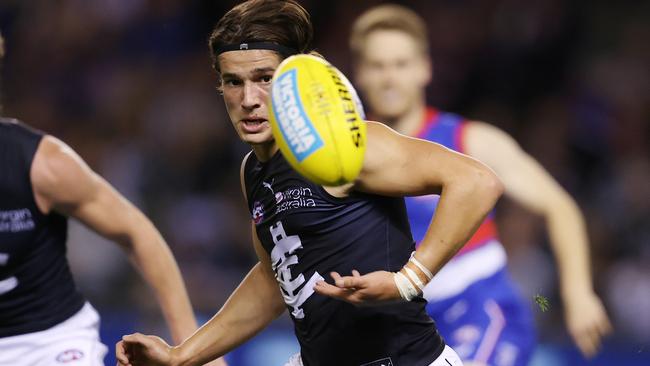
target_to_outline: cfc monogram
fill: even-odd
[[[279,220],[275,225],[270,227],[270,232],[275,245],[272,250],[271,255],[272,267],[276,274],[276,278],[281,288],[285,303],[289,306],[293,308],[292,315],[297,319],[303,319],[305,315],[301,307],[304,303],[314,292],[313,288],[317,281],[323,280],[323,277],[316,271],[305,284],[305,276],[301,273],[297,274],[292,274],[290,266],[294,265],[298,263],[298,256],[294,253],[303,247],[300,238],[296,235],[287,236],[282,224]]]

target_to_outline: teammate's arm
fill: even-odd
[[[602,336],[610,331],[611,326],[600,300],[593,290],[590,270],[588,242],[584,218],[577,204],[571,197],[540,164],[520,148],[518,144],[506,133],[491,125],[479,122],[470,122],[465,128],[464,144],[467,153],[479,159],[494,169],[505,185],[505,194],[531,211],[543,216],[546,222],[552,249],[558,264],[561,294],[564,301],[565,316],[569,331],[574,340],[584,355],[591,356],[597,351]]]
[[[129,257],[146,281],[153,289],[168,325],[174,342],[179,343],[195,331],[197,325],[180,272],[171,252],[160,234],[142,212],[123,197],[101,177],[91,170],[79,156],[69,147],[55,137],[47,136],[42,139],[32,164],[31,177],[35,198],[40,209],[45,213],[53,210],[77,219],[101,235],[116,242],[127,252]]]
[[[503,187],[496,175],[488,168],[476,160],[448,149],[437,144],[404,136],[379,123],[368,122],[368,143],[364,165],[353,189],[388,196],[407,196],[440,193],[441,197],[431,224],[415,255],[420,264],[434,274],[453,256],[472,235],[502,193]],[[376,301],[400,299],[400,295],[389,272],[380,271],[362,276],[355,272],[352,277],[340,277],[337,273],[332,274],[339,288],[320,282],[315,288],[319,293],[336,297],[359,304]],[[420,267],[410,261],[406,266],[418,276],[425,284],[428,278]]]
[[[263,248],[256,234],[255,226],[251,220],[254,247],[260,261],[253,268],[230,297],[219,312],[194,334],[180,345],[172,348],[158,337],[135,334],[126,336],[117,344],[116,353],[119,364],[136,366],[141,365],[198,365],[225,354],[250,338],[266,327],[273,320],[280,316],[285,309],[284,301],[272,270],[269,256]],[[243,173],[244,161],[242,168],[242,187],[243,185]]]

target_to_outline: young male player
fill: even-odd
[[[589,268],[588,247],[583,216],[573,200],[536,161],[523,151],[511,137],[497,128],[482,122],[468,121],[460,116],[426,106],[425,88],[432,78],[425,21],[412,10],[396,5],[381,5],[365,12],[354,23],[350,40],[354,61],[357,84],[373,117],[388,124],[403,134],[439,143],[479,159],[495,170],[504,183],[506,194],[528,209],[544,216],[559,270],[561,290],[568,328],[574,340],[584,355],[591,356],[598,350],[602,336],[609,332],[610,325],[600,300],[594,292]],[[464,248],[438,274],[424,290],[429,314],[435,319],[444,338],[459,354],[466,364],[493,365],[526,365],[534,347],[534,326],[529,301],[522,300],[506,271],[506,255],[497,235],[493,214],[490,214]],[[415,241],[423,240],[429,221],[434,213],[437,196],[406,198],[407,209]]]
[[[58,139],[31,128],[14,119],[0,118],[0,366],[35,366],[58,365],[93,366],[102,365],[107,349],[99,340],[99,315],[77,290],[66,257],[67,217],[78,219],[94,231],[116,242],[123,248],[154,291],[175,342],[179,343],[195,331],[197,326],[180,272],[170,250],[159,233],[144,215],[87,166],[73,150]],[[3,40],[0,34],[0,59],[4,54]]]
[[[300,354],[292,358],[289,365],[394,366],[461,365],[460,360],[438,335],[433,321],[426,315],[425,304],[416,286],[421,286],[462,246],[499,197],[502,187],[494,174],[479,162],[435,144],[402,136],[381,124],[368,122],[366,160],[357,182],[341,187],[324,187],[311,183],[293,170],[279,152],[268,122],[268,99],[273,73],[283,58],[293,54],[310,52],[312,29],[307,12],[294,1],[252,0],[233,7],[217,24],[209,41],[229,117],[241,140],[249,144],[253,150],[243,159],[241,171],[242,186],[252,218],[253,241],[259,260],[219,312],[195,334],[177,347],[170,347],[157,337],[138,334],[126,336],[115,348],[120,365],[197,365],[227,352],[257,333],[285,310],[289,310],[301,348]],[[414,244],[409,230],[402,196],[442,192],[438,213],[432,222],[428,234],[413,257]],[[283,205],[283,201],[294,199],[296,204]],[[336,285],[326,282],[332,276]],[[374,307],[357,307],[367,303]]]

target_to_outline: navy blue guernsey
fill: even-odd
[[[249,209],[256,225],[256,232],[265,250],[269,253],[276,278],[295,327],[295,332],[300,344],[303,363],[307,366],[363,366],[425,366],[433,362],[443,350],[444,344],[425,308],[426,301],[420,298],[413,301],[380,306],[359,308],[345,302],[316,294],[313,290],[314,283],[323,279],[332,284],[329,272],[336,271],[347,276],[354,268],[364,273],[380,270],[397,271],[407,262],[414,246],[408,223],[403,199],[357,193],[345,198],[337,198],[330,195],[320,186],[312,183],[293,170],[280,153],[276,153],[268,162],[260,163],[252,152],[245,165],[244,176]]]
[[[30,171],[35,152],[44,135],[14,120],[0,119],[0,337],[5,337],[45,330],[65,320],[81,309],[85,300],[77,291],[67,263],[66,253],[67,219],[55,212],[45,216],[36,205],[30,177]]]

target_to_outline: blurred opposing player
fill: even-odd
[[[145,216],[88,167],[76,153],[61,141],[29,127],[14,119],[0,118],[0,366],[102,365],[107,349],[99,340],[99,315],[77,290],[66,257],[67,217],[78,219],[94,231],[116,242],[123,248],[154,291],[175,342],[179,343],[195,331],[197,326],[180,272],[170,250],[159,233]],[[4,54],[4,48],[0,46],[0,56]]]
[[[252,217],[253,241],[259,260],[219,312],[195,334],[178,347],[171,348],[157,337],[138,334],[126,336],[115,348],[120,365],[197,365],[232,349],[257,333],[285,310],[289,310],[302,351],[290,360],[289,365],[394,366],[461,365],[457,355],[443,343],[426,311],[419,288],[463,245],[500,195],[502,187],[493,173],[477,161],[436,144],[405,137],[378,123],[368,122],[366,159],[361,174],[355,183],[340,187],[322,187],[307,180],[293,170],[279,151],[268,121],[268,100],[272,77],[280,62],[289,55],[309,52],[313,32],[308,13],[294,1],[251,0],[234,7],[217,23],[210,39],[210,46],[228,114],[241,140],[249,144],[253,150],[243,160],[241,170],[242,188]],[[439,210],[429,232],[415,254],[402,196],[444,191],[440,200]],[[289,112],[298,116],[300,90],[290,86],[282,91]],[[296,138],[306,145],[315,136],[305,129]],[[353,91],[341,86],[340,95],[347,98]],[[361,308],[353,304],[375,303],[375,307]],[[309,115],[301,115],[305,124],[311,124]],[[323,281],[331,275],[334,284]],[[341,278],[340,273],[353,275]]]
[[[365,12],[354,23],[350,40],[354,60],[357,86],[365,97],[366,106],[374,117],[407,135],[436,142],[479,159],[495,170],[504,183],[507,195],[528,209],[545,217],[553,251],[559,267],[560,285],[569,332],[584,355],[591,356],[597,351],[603,335],[609,332],[610,324],[600,300],[594,292],[589,268],[588,247],[583,216],[574,201],[540,165],[520,148],[514,140],[504,132],[483,122],[469,121],[460,116],[426,106],[425,88],[432,78],[426,26],[423,19],[410,9],[395,5],[381,5]],[[506,270],[506,254],[498,238],[493,215],[491,213],[467,244],[428,285],[424,292],[429,303],[427,310],[437,323],[442,334],[468,365],[470,361],[483,365],[526,365],[535,345],[534,326],[529,301],[524,301],[517,292]],[[407,198],[407,209],[415,241],[420,242],[423,238],[438,200],[437,196]]]

